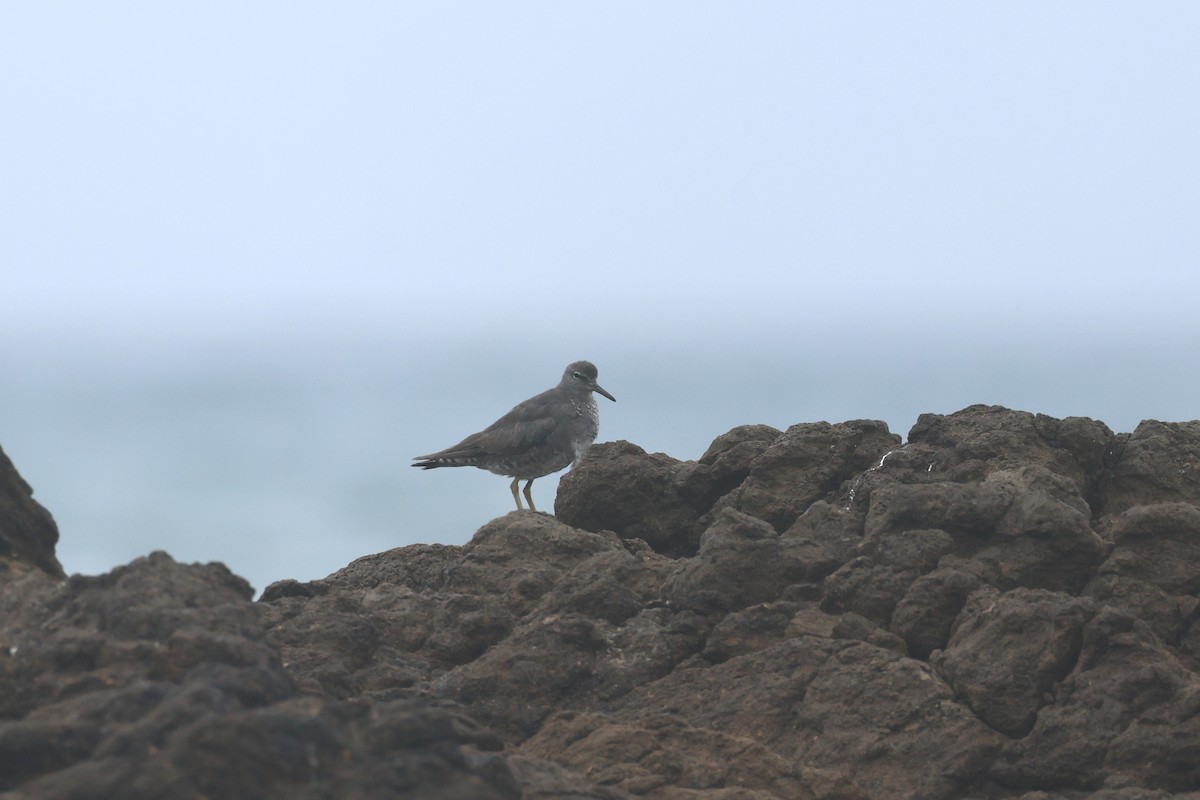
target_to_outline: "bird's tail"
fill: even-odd
[[[411,466],[428,470],[440,467],[447,466],[449,465],[444,461],[422,456],[424,457],[415,457],[418,459]]]

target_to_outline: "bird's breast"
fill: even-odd
[[[598,434],[598,408],[594,400],[590,397],[585,400],[573,400],[572,404],[575,410],[577,418],[576,422],[577,426],[573,440],[574,457],[572,463],[573,468],[583,458]]]

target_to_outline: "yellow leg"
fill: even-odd
[[[510,486],[518,511],[523,510],[523,508],[518,491],[519,478],[514,478],[514,479]]]
[[[532,499],[531,492],[531,486],[534,479],[530,479],[526,484],[524,488],[524,495],[527,501],[528,501],[529,509],[536,512],[536,508]]]

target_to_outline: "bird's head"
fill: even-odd
[[[588,361],[578,361],[569,365],[564,372],[562,384],[573,391],[595,392],[605,397],[611,401],[616,402],[614,397],[596,382],[598,372],[596,367]]]

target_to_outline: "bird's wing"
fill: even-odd
[[[548,417],[535,420],[523,421],[501,428],[492,428],[473,434],[454,446],[438,452],[415,457],[419,460],[443,460],[470,459],[488,456],[502,456],[522,452],[533,448],[548,440],[557,426],[556,422]]]
[[[528,401],[513,409],[487,428],[468,439],[488,453],[504,454],[529,450],[542,444],[551,438],[560,425],[558,419],[549,413],[546,406]]]
[[[530,449],[548,441],[559,427],[559,422],[549,411],[549,404],[542,402],[542,394],[518,405],[482,431],[472,434],[459,443],[442,451],[417,457],[421,459],[453,459],[477,457],[487,455],[505,455]]]

